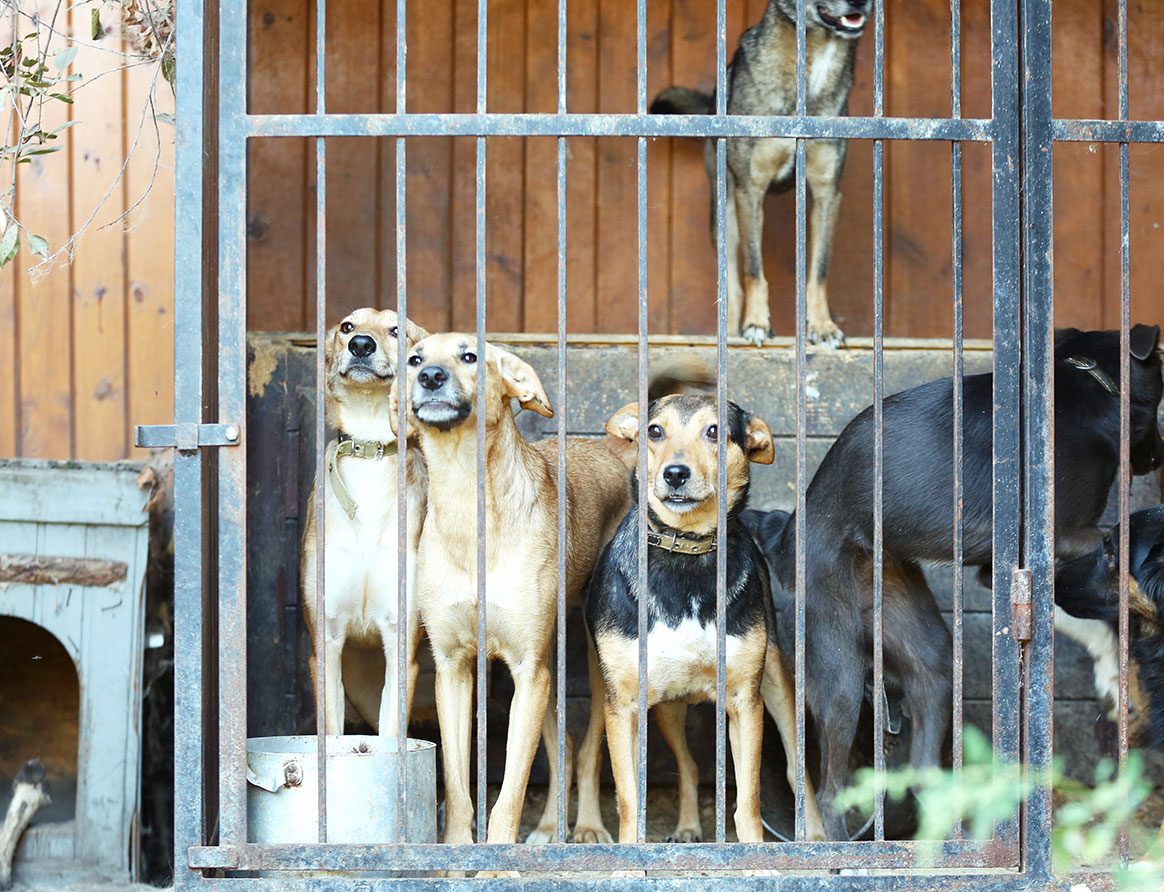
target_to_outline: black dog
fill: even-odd
[[[716,550],[724,549],[727,559],[726,606],[726,710],[736,779],[735,827],[740,841],[763,841],[758,795],[764,707],[769,709],[781,733],[790,767],[796,731],[791,684],[776,645],[767,563],[738,516],[747,501],[750,462],[771,463],[774,454],[771,434],[763,421],[730,403],[728,431],[720,433],[714,396],[677,395],[654,400],[648,407],[648,540],[649,546],[647,699],[668,742],[675,751],[680,771],[680,810],[674,840],[697,840],[701,835],[696,797],[698,772],[682,737],[686,704],[716,699]],[[585,612],[606,689],[605,720],[620,815],[619,842],[636,842],[638,672],[638,518],[643,506],[635,505],[621,523],[594,570]],[[609,434],[631,440],[638,438],[640,408],[636,402],[617,412],[606,426]],[[718,451],[727,449],[727,539],[717,542]],[[810,839],[823,839],[823,829],[810,792],[806,806],[806,830]]]
[[[1137,744],[1164,750],[1164,616],[1161,612],[1164,608],[1164,504],[1131,513],[1129,521],[1129,657],[1133,665],[1133,678],[1130,687],[1130,705],[1135,707],[1134,731]],[[1104,621],[1115,633],[1119,622],[1119,527],[1104,537],[1102,544],[1091,552],[1060,565],[1056,572],[1055,603],[1074,617]]]
[[[920,567],[922,561],[949,563],[953,557],[953,435],[952,380],[946,377],[884,399],[884,645],[886,682],[901,690],[912,720],[910,761],[917,767],[938,765],[951,711],[951,638]],[[830,838],[848,838],[843,818],[832,807],[833,799],[848,780],[848,766],[871,655],[873,539],[873,410],[869,407],[848,424],[825,457],[806,493],[806,699],[816,721],[821,743],[820,809]],[[1097,525],[1119,464],[1119,332],[1057,331],[1055,353],[1056,519],[1057,553],[1072,558],[1089,549],[1102,537]],[[964,563],[984,568],[992,561],[992,374],[964,378]],[[1138,325],[1131,331],[1131,457],[1133,473],[1143,474],[1159,465],[1164,449],[1155,421],[1164,386],[1157,349],[1159,327]],[[773,561],[778,579],[787,591],[794,591],[795,523],[789,522],[780,536]]]

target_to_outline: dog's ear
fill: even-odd
[[[748,415],[746,426],[746,453],[749,461],[761,464],[772,464],[774,460],[774,445],[772,436],[769,428],[764,420],[754,415]]]
[[[325,368],[330,369],[334,360],[337,347],[339,328],[338,324],[329,329],[326,334],[324,343],[325,355]]]
[[[1156,348],[1159,341],[1160,330],[1158,325],[1135,324],[1130,331],[1130,350],[1132,356],[1141,361],[1146,360]]]
[[[637,440],[640,423],[640,414],[638,402],[633,402],[618,410],[607,422],[605,428],[609,435],[633,442]]]
[[[408,345],[410,346],[429,336],[429,332],[421,326],[417,325],[410,320],[407,320],[407,335]]]
[[[530,365],[515,355],[504,350],[496,349],[494,356],[502,381],[502,394],[508,398],[516,398],[523,409],[530,409],[547,418],[553,417],[553,411],[546,393],[536,373]]]
[[[394,378],[389,394],[389,417],[391,429],[398,439],[402,439],[398,427],[399,403],[399,390],[402,379],[407,384],[407,376],[398,376]],[[412,438],[416,431],[406,408],[404,440]]]

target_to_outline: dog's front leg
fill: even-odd
[[[528,779],[547,706],[550,686],[550,671],[541,658],[529,655],[509,666],[514,682],[514,691],[509,718],[505,766],[502,787],[489,819],[487,842],[512,843],[516,841]]]
[[[737,836],[740,842],[763,842],[763,828],[760,817],[759,782],[763,724],[763,704],[756,689],[750,687],[728,697],[726,707],[728,727],[736,778],[736,809],[734,817]]]
[[[771,336],[768,288],[763,266],[762,245],[763,221],[763,200],[766,189],[746,179],[736,182],[734,191],[739,237],[743,252],[743,277],[744,305],[740,331],[743,337],[759,346],[764,339]]]
[[[605,706],[605,721],[612,771],[615,781],[620,824],[619,843],[638,842],[637,807],[638,803],[637,710],[628,702],[615,693],[613,697],[608,696]]]
[[[578,751],[578,809],[573,838],[576,843],[612,843],[613,839],[605,827],[600,808],[600,776],[602,761],[602,741],[604,730],[604,705],[606,698],[606,689],[593,639],[587,630],[589,683],[591,700],[588,727]]]
[[[687,704],[682,702],[659,703],[654,708],[654,716],[657,724],[676,758],[679,776],[678,790],[679,804],[678,820],[675,829],[668,842],[701,842],[702,835],[698,804],[698,767],[687,744],[685,729]]]
[[[454,655],[435,655],[435,696],[440,730],[446,799],[445,843],[472,843],[473,804],[470,793],[469,773],[470,763],[470,735],[472,720],[473,678],[469,655],[459,653]]]
[[[346,707],[342,673],[342,656],[346,638],[343,632],[328,628],[325,634],[325,701],[324,705],[325,733],[330,736],[343,734]]]
[[[809,141],[807,153],[806,179],[812,195],[811,217],[809,230],[810,254],[806,289],[807,339],[813,343],[823,343],[835,348],[844,345],[844,334],[832,319],[828,302],[826,284],[841,196],[837,186],[845,151],[832,142]]]

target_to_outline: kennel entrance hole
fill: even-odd
[[[11,798],[12,781],[22,765],[29,759],[38,758],[44,766],[51,788],[52,804],[38,812],[31,821],[35,825],[72,821],[75,816],[78,762],[80,688],[76,666],[63,645],[51,632],[31,622],[14,617],[0,616],[0,639],[5,642],[4,670],[0,675],[0,714],[3,718],[4,734],[0,736],[0,814],[5,813]]]

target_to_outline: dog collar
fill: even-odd
[[[661,533],[651,530],[647,530],[647,544],[671,552],[692,555],[699,555],[708,553],[716,549],[716,535],[703,536],[696,538],[680,538],[676,532],[672,531]]]
[[[1119,390],[1108,375],[1099,369],[1095,360],[1087,357],[1070,356],[1065,359],[1068,364],[1080,370],[1088,372],[1105,390],[1114,395],[1119,395]]]
[[[335,497],[350,519],[354,520],[358,507],[347,488],[338,470],[338,459],[342,456],[349,455],[356,458],[378,460],[384,456],[396,454],[398,445],[394,442],[385,444],[377,441],[361,441],[341,434],[338,439],[331,441],[327,450],[326,459],[329,481]]]

